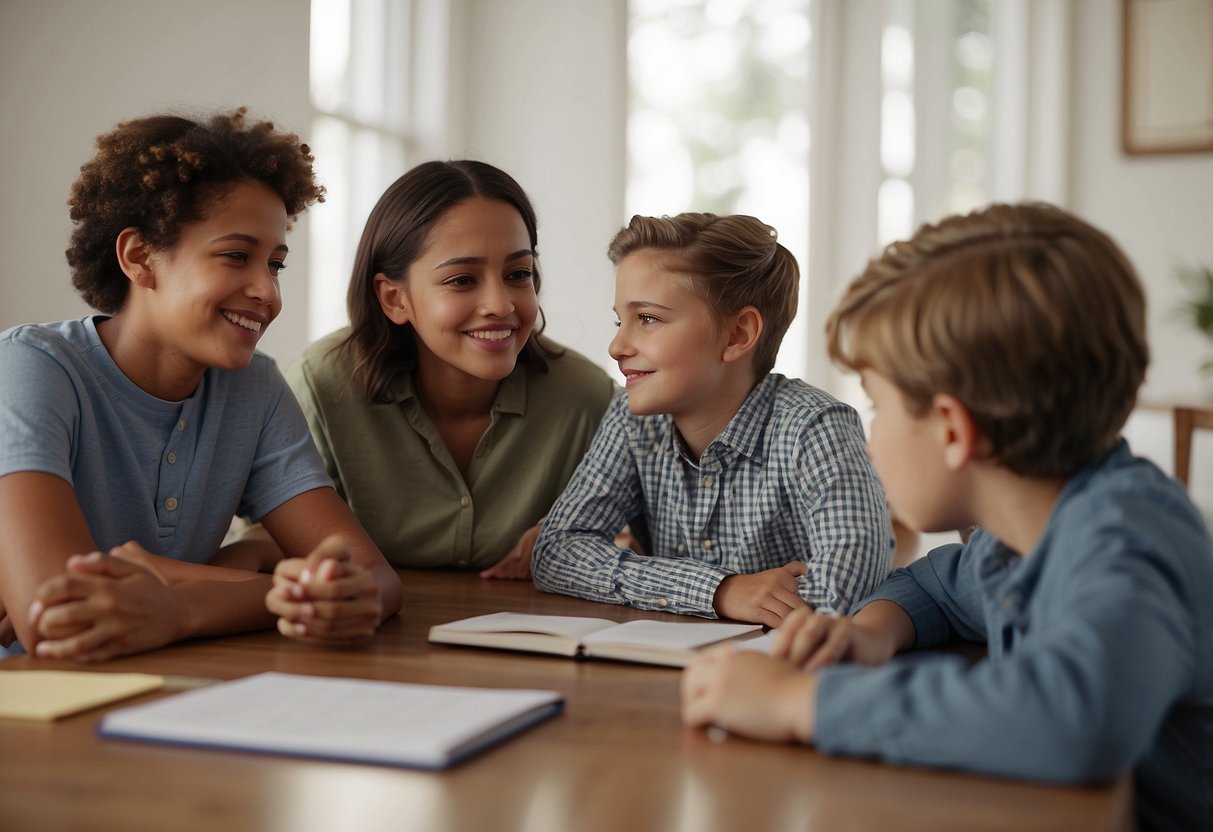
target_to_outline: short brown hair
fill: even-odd
[[[798,297],[799,269],[795,259],[778,241],[775,229],[752,216],[703,213],[682,213],[675,216],[651,217],[636,215],[613,238],[608,248],[609,258],[616,265],[629,254],[639,250],[662,251],[664,265],[672,271],[686,276],[719,317],[733,314],[748,306],[756,307],[763,321],[763,329],[753,353],[755,370],[759,379],[773,368],[780,344],[796,312]]]
[[[1036,204],[998,205],[922,227],[910,240],[889,245],[852,284],[826,323],[830,357],[852,370],[870,369],[886,377],[899,389],[911,414],[923,415],[937,392],[951,394],[964,403],[992,446],[992,458],[1018,475],[1065,478],[1112,449],[1133,406],[1149,360],[1144,295],[1132,264],[1108,235],[1053,205]]]
[[[117,313],[125,303],[130,285],[118,262],[114,245],[121,230],[133,226],[150,246],[163,250],[175,244],[184,225],[203,218],[207,209],[240,181],[257,180],[278,193],[292,219],[314,201],[323,201],[324,188],[315,182],[310,149],[294,134],[277,131],[271,122],[246,123],[246,107],[202,121],[175,115],[158,115],[124,122],[96,139],[97,154],[82,167],[68,201],[74,228],[66,254],[75,288],[89,305],[106,314]]]

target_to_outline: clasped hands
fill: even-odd
[[[354,561],[346,543],[338,534],[327,538],[306,557],[282,559],[276,566],[273,575],[273,587],[266,596],[266,605],[270,612],[278,616],[277,628],[283,635],[312,643],[339,645],[364,641],[372,637],[382,617],[382,604],[378,586],[370,570]]]
[[[98,551],[69,557],[64,572],[45,580],[37,589],[29,610],[29,622],[35,638],[30,650],[39,657],[94,662],[151,649],[197,634],[198,620],[190,602],[174,588],[202,576],[179,578],[189,570],[201,568],[155,555],[132,541],[111,550],[108,555]],[[275,566],[272,589],[265,595],[265,607],[278,618],[278,630],[289,637],[312,643],[339,645],[364,641],[373,635],[381,617],[382,606],[378,588],[369,570],[354,562],[342,538],[331,535],[304,558],[283,559]],[[7,646],[15,640],[13,623],[0,604],[0,644]],[[213,585],[213,592],[224,593],[232,582],[232,570],[221,570],[225,577]],[[264,577],[249,572],[245,581]]]

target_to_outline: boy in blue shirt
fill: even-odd
[[[687,669],[683,681],[684,720],[761,738],[811,742],[823,751],[1066,783],[1099,782],[1136,769],[1138,819],[1146,829],[1207,829],[1213,818],[1213,549],[1208,530],[1180,484],[1133,454],[1119,436],[1148,365],[1143,293],[1131,265],[1109,237],[1062,210],[1046,205],[1002,206],[922,228],[910,241],[891,245],[852,286],[828,321],[829,348],[835,360],[859,373],[876,409],[868,449],[899,517],[923,531],[981,526],[965,545],[944,546],[890,577],[850,618],[791,615],[775,637],[772,657],[719,650]],[[956,641],[985,642],[988,658],[971,666],[960,656],[939,654],[894,660],[894,653]]]
[[[854,410],[809,385],[771,372],[781,340],[796,310],[798,265],[771,228],[752,217],[683,214],[673,217],[635,217],[612,241],[608,252],[617,269],[615,311],[621,323],[609,349],[626,380],[626,391],[613,400],[583,461],[543,525],[531,565],[536,587],[593,600],[713,618],[718,616],[775,626],[793,610],[810,607],[840,613],[877,586],[889,572],[892,540],[884,494],[864,453],[862,428]],[[631,523],[644,545],[616,546],[614,532]]]

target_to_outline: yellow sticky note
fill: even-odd
[[[0,718],[40,721],[49,721],[132,696],[161,688],[164,684],[163,676],[137,673],[113,673],[78,671],[30,670],[0,671]]]

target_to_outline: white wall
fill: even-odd
[[[1152,363],[1143,398],[1213,397],[1213,377],[1201,378],[1199,367],[1204,358],[1213,357],[1213,344],[1178,320],[1173,312],[1183,293],[1173,271],[1180,262],[1213,265],[1213,153],[1158,156],[1125,156],[1119,140],[1121,35],[1121,4],[1098,0],[1081,0],[1075,6],[1071,101],[1073,108],[1069,154],[1071,208],[1115,237],[1139,270],[1148,295]],[[1143,410],[1132,418],[1127,434],[1133,446],[1171,470],[1171,430],[1165,414]],[[1213,513],[1213,435],[1198,431],[1193,457],[1192,495],[1208,514]]]
[[[466,27],[466,39],[455,43],[456,54],[466,57],[456,94],[465,104],[458,119],[463,128],[450,155],[483,159],[511,173],[530,195],[538,214],[542,305],[548,320],[548,335],[606,367],[615,367],[605,350],[613,334],[613,270],[606,256],[607,243],[623,222],[625,175],[626,61],[626,0],[571,2],[564,0],[466,0],[458,25]]]
[[[1127,156],[1122,153],[1119,140],[1121,35],[1120,4],[1097,0],[1080,0],[1074,29],[1072,142],[1070,147],[1071,207],[1117,238],[1137,267],[1148,290],[1153,357],[1147,389],[1168,393],[1196,393],[1200,362],[1213,354],[1213,345],[1174,317],[1182,292],[1173,272],[1177,264],[1199,262],[1213,266],[1213,153],[1155,156]],[[1212,377],[1203,388],[1213,394]]]
[[[64,255],[71,229],[66,201],[80,166],[93,155],[95,137],[123,120],[165,110],[205,113],[244,104],[252,111],[306,137],[311,117],[308,89],[308,3],[297,0],[208,0],[204,3],[164,0],[3,0],[0,4],[0,118],[0,249],[4,254],[0,288],[0,329],[23,322],[57,320],[89,313],[73,291]],[[302,217],[288,241],[292,249],[283,281],[285,311],[267,333],[262,346],[272,353],[293,355],[306,344],[306,220]]]

